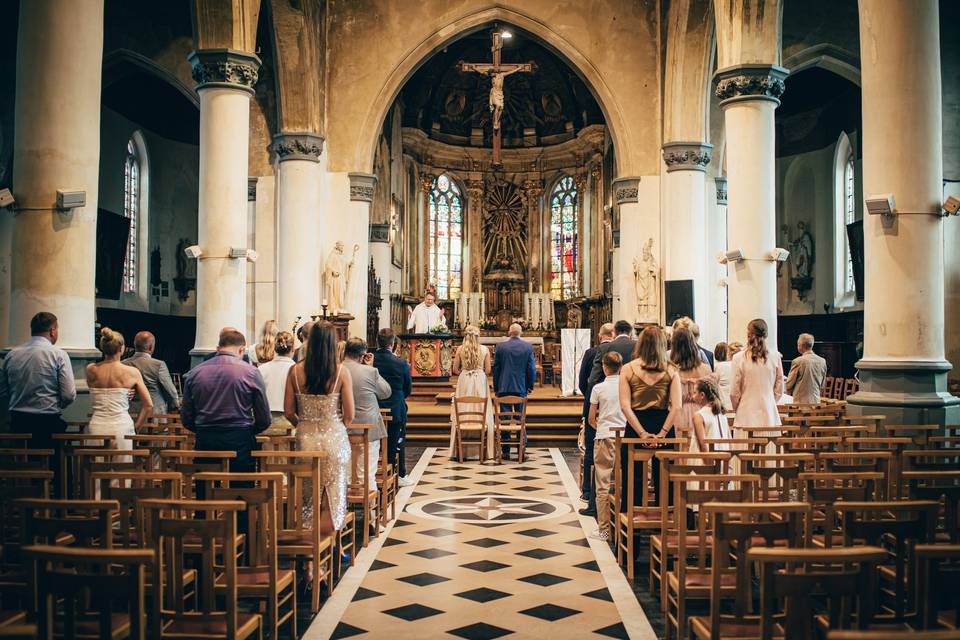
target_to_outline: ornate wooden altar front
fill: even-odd
[[[409,362],[411,369],[411,374],[414,379],[445,381],[451,376],[455,344],[453,335],[413,334],[400,334],[400,356]]]

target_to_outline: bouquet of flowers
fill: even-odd
[[[431,328],[430,333],[433,334],[448,334],[449,330],[445,323],[441,323]]]
[[[491,330],[496,329],[496,321],[489,319],[485,319],[480,324],[480,328],[486,330]]]

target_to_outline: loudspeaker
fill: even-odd
[[[864,243],[863,220],[858,220],[846,225],[848,242],[853,268],[853,272],[856,294],[856,298],[859,302],[864,300]]]
[[[130,220],[126,217],[103,209],[98,209],[96,244],[96,275],[95,284],[97,297],[118,300],[121,294],[124,262],[126,255],[130,224]]]
[[[696,321],[694,314],[694,295],[693,280],[674,280],[665,282],[665,316],[666,324],[669,325],[678,318],[686,316]]]

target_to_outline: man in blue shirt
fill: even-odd
[[[536,378],[536,367],[534,353],[532,346],[521,339],[522,329],[519,324],[511,324],[508,330],[508,339],[496,346],[492,373],[495,396],[516,396],[525,397],[533,391]],[[509,442],[506,438],[509,434],[504,434],[505,439],[502,443],[502,452],[505,460],[509,455]],[[502,405],[503,410],[508,411],[520,409],[509,405]]]
[[[64,350],[55,346],[58,339],[58,319],[53,313],[39,312],[31,320],[31,337],[29,341],[10,350],[0,367],[0,397],[6,398],[10,416],[11,432],[29,433],[33,436],[29,443],[32,448],[48,449],[55,448],[57,444],[52,438],[52,434],[65,432],[67,426],[62,417],[62,411],[76,399],[75,383],[70,358]]]
[[[266,394],[266,385],[257,369],[241,359],[246,347],[245,337],[238,330],[229,327],[221,331],[218,348],[214,356],[198,365],[185,376],[183,384],[183,401],[179,412],[184,426],[196,434],[195,450],[236,451],[238,456],[230,462],[230,470],[234,472],[254,472],[256,467],[250,452],[255,448],[255,436],[269,427],[273,422]]]

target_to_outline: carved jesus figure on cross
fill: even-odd
[[[504,105],[504,94],[503,89],[505,77],[518,72],[534,72],[534,66],[532,62],[517,64],[501,64],[501,52],[504,33],[500,28],[494,28],[492,35],[492,64],[459,62],[458,69],[462,72],[475,72],[487,75],[491,78],[491,89],[489,99],[489,108],[492,114],[493,146],[493,166],[501,166],[501,133],[500,123]]]

